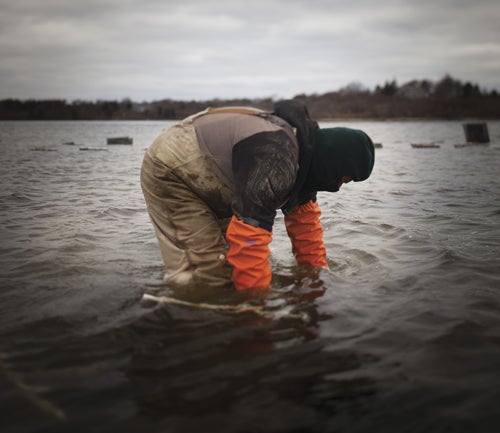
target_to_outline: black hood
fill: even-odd
[[[309,148],[309,165],[302,192],[327,191],[333,192],[338,191],[338,184],[343,176],[350,176],[355,181],[362,181],[370,177],[374,164],[374,147],[372,141],[367,134],[360,130],[341,127],[317,129],[312,133]]]
[[[282,208],[285,214],[292,212],[297,206],[315,198],[317,191],[337,191],[339,182],[343,176],[351,176],[354,181],[362,181],[370,176],[374,163],[374,149],[372,141],[363,131],[340,127],[320,129],[316,121],[310,118],[307,108],[304,103],[298,100],[289,100],[276,103],[274,113],[285,120],[295,128],[300,150],[300,166],[296,181],[288,201]]]

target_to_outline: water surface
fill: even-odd
[[[331,271],[313,275],[295,267],[281,216],[276,220],[272,246],[273,290],[263,299],[241,299],[230,293],[177,293],[162,283],[162,261],[139,187],[139,171],[145,148],[169,122],[0,122],[0,241],[0,409],[2,432],[130,431],[169,432],[332,432],[399,431],[496,432],[500,426],[500,312],[500,122],[488,122],[491,142],[488,146],[454,148],[465,140],[460,122],[345,122],[340,125],[363,129],[384,147],[377,149],[374,173],[367,182],[346,184],[337,194],[320,193],[319,198]],[[235,305],[239,302],[260,308],[259,313],[222,311],[140,301],[144,293],[218,305]],[[134,146],[106,146],[106,136],[132,135]],[[412,149],[410,143],[437,142],[439,149]],[[107,149],[84,151],[80,147]]]

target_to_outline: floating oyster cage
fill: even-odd
[[[110,145],[132,145],[133,143],[133,137],[124,136],[122,137],[108,137],[107,140],[107,144]]]
[[[105,147],[99,146],[100,147],[86,146],[82,146],[84,147],[79,147],[79,150],[82,151],[107,151],[109,150]]]
[[[434,143],[411,143],[412,148],[416,148],[420,149],[425,148],[423,149],[430,148],[440,148],[440,146]]]
[[[485,123],[468,123],[463,125],[463,127],[466,138],[467,143],[489,143],[490,139],[487,124]]]

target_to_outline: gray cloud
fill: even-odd
[[[13,97],[17,98],[118,99],[129,97],[135,100],[149,100],[165,98],[199,99],[235,97],[288,96],[303,92],[310,93],[333,90],[356,80],[370,87],[394,78],[401,82],[415,78],[439,79],[447,72],[460,79],[478,82],[486,87],[500,89],[500,11],[495,1],[481,0],[466,2],[459,0],[398,0],[362,1],[252,0],[173,1],[147,0],[88,0],[84,2],[20,0],[16,2],[0,1],[2,12],[0,19],[0,98]]]

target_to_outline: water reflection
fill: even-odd
[[[256,314],[252,312],[236,313],[217,311],[163,303],[155,305],[131,326],[134,344],[127,375],[133,384],[135,398],[142,414],[160,420],[167,420],[185,431],[212,431],[217,425],[218,431],[238,431],[244,426],[246,431],[268,431],[263,426],[268,425],[270,431],[294,431],[298,426],[319,432],[342,405],[350,405],[352,400],[362,399],[376,392],[376,382],[358,369],[376,359],[349,349],[332,349],[329,338],[319,338],[321,322],[330,318],[328,314],[319,312],[316,300],[325,294],[327,286],[324,275],[298,272],[291,280],[284,275],[279,277],[280,287],[264,297],[253,299],[253,305],[266,305],[269,315]],[[282,314],[278,319],[272,314],[291,306],[290,315]]]

